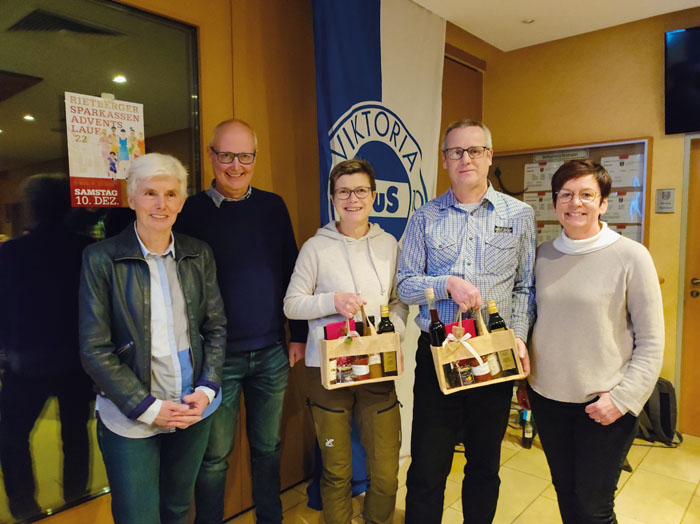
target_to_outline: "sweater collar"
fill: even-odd
[[[215,184],[216,180],[212,180],[212,184],[211,187],[204,191],[210,197],[217,208],[221,206],[222,202],[238,202],[246,200],[251,196],[252,192],[252,187],[250,184],[247,191],[240,199],[236,199],[227,197],[222,194],[216,189]]]
[[[605,248],[615,242],[622,236],[608,228],[607,223],[601,222],[602,226],[600,231],[592,237],[579,240],[575,240],[568,237],[562,228],[560,236],[555,239],[553,243],[554,248],[563,253],[569,255],[578,255],[590,253]]]

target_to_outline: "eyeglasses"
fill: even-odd
[[[465,152],[468,154],[469,158],[473,159],[477,159],[483,157],[486,151],[491,149],[485,146],[473,146],[466,149],[459,147],[448,148],[443,151],[448,159],[453,160],[457,160],[462,159]]]
[[[345,188],[341,188],[334,191],[335,197],[341,200],[345,200],[350,198],[350,195],[354,193],[358,199],[363,199],[370,195],[371,191],[372,191],[371,187],[358,187],[353,189]]]
[[[212,147],[210,147],[211,151],[216,155],[218,161],[223,164],[229,164],[233,163],[236,158],[238,158],[239,163],[245,165],[252,164],[256,156],[255,152],[250,153],[248,152],[237,153],[227,152],[221,152],[217,151]]]
[[[578,193],[579,200],[583,203],[591,203],[599,196],[597,192],[589,190],[584,190]],[[567,203],[571,201],[574,197],[576,193],[566,190],[562,190],[556,193],[557,197],[557,201],[561,201],[563,203]]]

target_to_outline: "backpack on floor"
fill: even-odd
[[[677,416],[677,406],[674,386],[671,382],[663,378],[659,378],[649,399],[639,415],[639,426],[638,437],[651,442],[660,442],[670,447],[675,447],[682,442],[682,435],[676,430]]]

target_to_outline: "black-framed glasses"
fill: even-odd
[[[371,187],[366,187],[363,186],[352,189],[346,188],[342,188],[336,189],[334,193],[336,198],[343,200],[349,199],[351,194],[355,194],[358,199],[363,199],[370,195],[372,190]]]
[[[218,161],[223,164],[229,164],[233,163],[236,158],[238,158],[239,163],[245,165],[252,164],[256,156],[256,152],[243,152],[239,153],[227,152],[221,152],[217,151],[212,147],[210,146],[211,151],[216,155]]]
[[[590,190],[584,190],[578,193],[577,193],[580,201],[583,203],[591,203],[599,196],[597,192]],[[563,203],[567,203],[571,201],[574,197],[576,193],[566,190],[562,190],[557,193],[557,201],[561,201]]]
[[[445,149],[444,152],[447,158],[451,160],[461,160],[465,152],[466,152],[471,159],[477,159],[483,157],[486,152],[491,148],[484,146],[473,146],[468,148],[454,147]]]

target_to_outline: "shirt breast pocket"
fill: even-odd
[[[501,234],[490,237],[485,240],[484,261],[484,265],[483,270],[489,273],[502,275],[506,275],[515,271],[518,261],[518,248],[520,244],[520,237],[512,235]]]
[[[426,243],[428,248],[427,263],[427,273],[432,276],[447,274],[455,263],[459,254],[459,244],[457,239],[446,237],[426,237]]]

